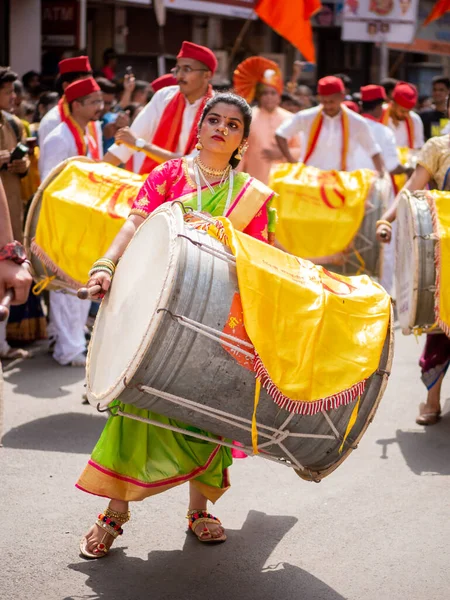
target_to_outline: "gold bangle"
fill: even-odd
[[[376,228],[381,225],[385,225],[389,228],[392,229],[392,223],[386,220],[378,220],[376,223]]]

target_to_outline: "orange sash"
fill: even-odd
[[[323,113],[323,109],[322,107],[314,120],[312,124],[309,136],[307,148],[303,164],[307,164],[316,147],[324,121]],[[349,119],[348,115],[344,109],[341,109],[341,123],[342,137],[341,160],[341,171],[346,171],[349,143]]]
[[[407,129],[408,141],[408,147],[412,149],[414,148],[414,124],[412,119],[409,112],[405,120]],[[388,126],[390,117],[390,113],[391,109],[390,105],[388,105],[383,109],[383,113],[381,119],[381,123],[386,126]]]
[[[179,91],[170,101],[164,110],[152,140],[151,143],[170,152],[175,152],[177,148],[182,126],[182,121],[186,103],[185,96]],[[190,154],[194,148],[197,140],[197,126],[206,103],[213,95],[212,85],[209,85],[207,92],[203,98],[193,122],[188,142],[184,151],[185,155]],[[148,174],[160,163],[147,156],[141,167],[140,174]]]
[[[91,158],[95,160],[100,160],[100,141],[98,137],[98,131],[94,122],[89,122],[87,128],[86,136],[88,141],[87,146],[85,140],[85,133],[78,123],[72,118],[67,101],[63,95],[58,104],[61,121],[66,123],[75,140],[78,155],[87,157],[88,151]]]

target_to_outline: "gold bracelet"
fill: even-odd
[[[376,228],[381,225],[385,225],[389,228],[392,229],[392,223],[386,220],[378,220],[376,223]]]

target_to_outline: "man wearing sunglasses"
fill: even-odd
[[[151,100],[138,116],[130,128],[125,127],[116,134],[116,142],[106,154],[104,160],[114,165],[126,164],[135,151],[142,151],[147,155],[140,168],[140,174],[149,174],[159,163],[191,153],[197,142],[197,125],[204,106],[213,93],[210,81],[217,67],[217,60],[213,52],[207,48],[185,41],[177,58],[177,64],[173,72],[178,85],[170,85],[157,91]]]

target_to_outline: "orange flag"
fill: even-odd
[[[321,0],[258,0],[256,4],[255,11],[261,19],[265,22],[280,35],[293,44],[309,62],[315,62],[315,51],[310,20],[311,17],[322,8]]]
[[[443,16],[446,12],[450,11],[450,0],[438,0],[423,24],[425,26],[433,21],[438,19]]]

